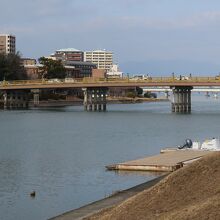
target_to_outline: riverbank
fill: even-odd
[[[45,100],[41,101],[35,106],[32,100],[29,103],[29,107],[33,108],[36,107],[57,107],[74,106],[78,106],[83,105],[83,100],[81,99],[73,98],[75,99],[63,100]],[[150,98],[143,98],[135,97],[137,98],[119,97],[108,97],[107,99],[107,103],[112,104],[130,104],[146,102],[156,102],[169,101],[168,99]]]
[[[151,98],[137,97],[133,98],[127,97],[107,97],[107,102],[113,104],[124,104],[122,103],[127,104],[135,103],[150,102],[156,102],[169,101],[169,99],[165,98]]]
[[[96,214],[84,219],[87,220],[120,220],[124,219],[129,220],[143,220],[147,219],[152,220],[161,220],[165,219],[180,220],[192,219],[196,220],[211,219],[220,219],[220,189],[219,185],[220,179],[220,155],[219,151],[214,153],[210,154],[195,162],[172,173],[165,178],[153,187],[143,191],[118,205],[115,206],[109,209],[103,210]]]
[[[129,189],[117,192],[112,195],[108,197],[92,203],[77,209],[68,212],[56,217],[49,219],[52,220],[80,220],[97,213],[105,209],[105,210],[110,208],[118,204],[135,195],[138,193],[150,188],[163,179],[167,174],[163,175],[145,183],[136,186]]]

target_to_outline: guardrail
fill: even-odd
[[[125,83],[127,84],[136,82],[137,83],[144,83],[148,82],[155,83],[162,83],[160,82],[169,83],[175,82],[182,83],[187,83],[185,82],[194,83],[210,82],[214,83],[216,82],[220,83],[220,77],[192,77],[187,79],[183,79],[172,77],[149,77],[146,79],[140,79],[124,77],[125,78],[116,78],[118,79],[112,78],[100,78],[84,77],[86,78],[74,79],[70,80],[62,79],[47,79],[27,80],[23,80],[5,81],[5,80],[0,82],[0,85],[4,86],[23,85],[35,85],[56,84],[70,84],[85,83],[83,84],[90,83]]]

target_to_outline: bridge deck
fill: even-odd
[[[167,171],[165,172],[173,171],[185,165],[186,164],[198,159],[211,152],[212,151],[186,150],[173,150],[175,151],[170,151],[153,156],[143,158],[139,159],[116,164],[107,166],[105,167],[109,170],[125,170],[144,171]]]
[[[160,86],[164,87],[169,86],[167,87],[182,86],[193,86],[191,87],[198,86],[198,87],[205,86],[205,87],[212,86],[220,86],[220,79],[216,79],[215,77],[193,77],[188,80],[180,80],[174,79],[170,77],[154,77],[149,79],[141,80],[136,80],[127,78],[117,79],[99,79],[89,78],[77,79],[70,83],[63,80],[56,81],[46,80],[34,80],[12,81],[4,81],[0,82],[0,90],[6,90],[29,89],[37,89],[70,88],[77,88],[100,87],[145,87],[156,86],[156,87]]]

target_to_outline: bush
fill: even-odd
[[[125,95],[130,98],[135,98],[136,97],[136,93],[134,92],[129,92]]]
[[[156,93],[146,92],[144,95],[145,98],[157,98],[157,94]]]

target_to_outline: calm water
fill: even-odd
[[[51,109],[19,111],[0,111],[0,220],[25,219],[39,220],[49,218],[109,195],[115,191],[127,188],[154,178],[155,174],[123,172],[119,173],[105,171],[105,165],[154,154],[159,152],[161,148],[174,146],[182,143],[187,138],[202,140],[209,137],[220,137],[220,99],[206,98],[202,96],[193,96],[193,112],[189,115],[179,115],[170,113],[170,102],[121,105],[108,105],[108,113],[93,113],[83,112],[81,107],[71,107]],[[29,194],[32,190],[36,190],[36,197],[32,199]]]

